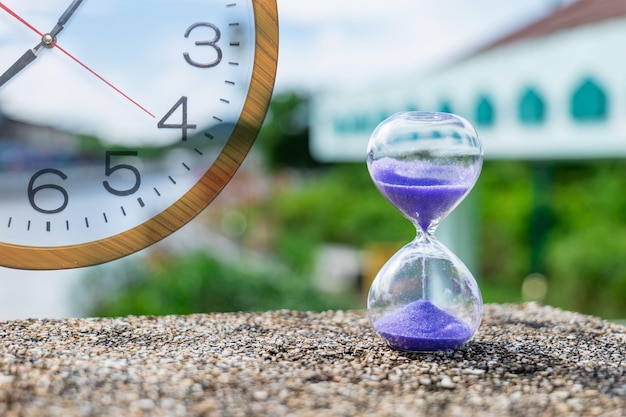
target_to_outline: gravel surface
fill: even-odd
[[[430,354],[412,354],[391,350],[374,334],[364,312],[344,312],[306,313],[285,311],[156,317],[134,317],[107,319],[24,320],[0,322],[0,416],[202,416],[206,415],[381,416],[626,416],[626,327],[591,317],[533,304],[519,305],[486,305],[483,323],[474,339],[460,350]]]

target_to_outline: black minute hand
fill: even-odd
[[[63,31],[64,26],[68,21],[80,5],[83,0],[74,0],[61,16],[58,21],[54,28],[49,33],[52,38],[56,37],[59,32]]]

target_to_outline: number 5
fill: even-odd
[[[136,156],[139,154],[135,151],[106,151],[105,174],[108,178],[117,171],[124,170],[131,171],[135,179],[133,186],[127,189],[121,190],[113,188],[108,181],[103,181],[104,188],[110,193],[117,196],[124,196],[134,194],[139,188],[141,184],[141,178],[139,170],[137,168],[127,164],[123,164],[111,165],[111,158],[117,156]]]

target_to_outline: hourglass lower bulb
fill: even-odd
[[[372,283],[368,296],[368,313],[373,326],[379,335],[393,348],[409,351],[432,351],[458,348],[470,340],[479,326],[482,315],[482,299],[474,277],[461,260],[435,238],[435,232],[438,225],[466,196],[477,181],[482,165],[482,149],[476,130],[465,120],[453,114],[424,112],[406,112],[394,115],[382,122],[373,133],[368,146],[367,164],[372,179],[381,192],[416,228],[416,238],[397,252],[381,269]]]

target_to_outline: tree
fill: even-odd
[[[274,170],[285,168],[317,168],[320,164],[312,158],[309,149],[309,128],[308,124],[309,96],[295,92],[288,92],[276,95],[270,105],[265,123],[256,141],[265,157],[269,167]]]

